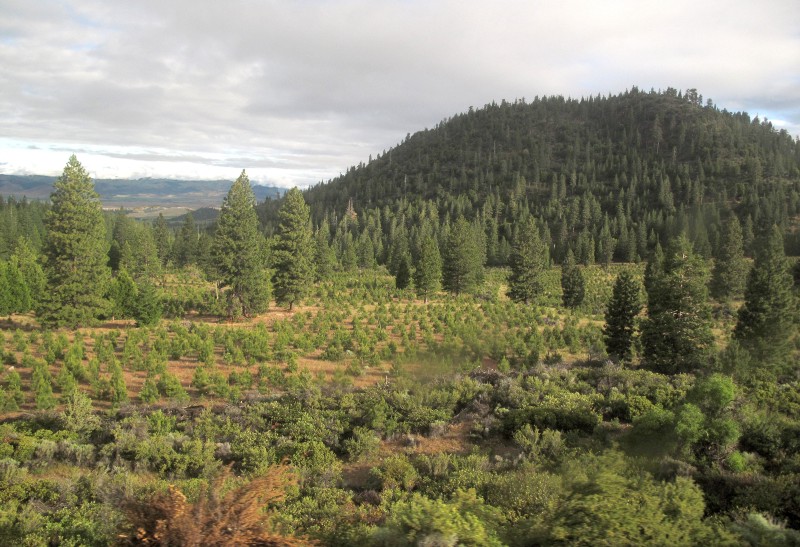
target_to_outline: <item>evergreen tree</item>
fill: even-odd
[[[776,361],[784,358],[789,350],[794,327],[795,300],[792,291],[793,281],[783,247],[783,239],[780,229],[774,225],[770,232],[762,239],[757,251],[755,261],[747,280],[744,305],[739,309],[737,325],[732,336],[754,356],[763,361]]]
[[[111,312],[114,318],[132,318],[137,304],[138,292],[137,287],[135,282],[125,268],[122,268],[117,274],[110,285],[109,295],[111,302]]]
[[[128,270],[129,274],[137,281],[146,280],[152,280],[161,275],[162,270],[157,248],[152,229],[147,225],[140,223],[135,223],[129,227],[128,236],[122,247],[120,258],[120,265]]]
[[[21,272],[17,266],[17,262],[13,259],[5,263],[0,263],[0,314],[5,315],[10,315],[14,313],[22,313],[28,311],[31,305],[31,298],[30,291]]]
[[[396,288],[400,290],[404,290],[409,287],[412,278],[411,265],[411,260],[409,256],[405,255],[399,259],[399,262],[397,268],[397,272],[395,276]]]
[[[195,264],[197,259],[198,235],[192,212],[186,213],[186,215],[174,243],[173,253],[177,267],[183,267],[191,264]]]
[[[133,309],[133,316],[136,321],[137,326],[153,326],[158,324],[162,316],[163,310],[159,296],[155,286],[147,280],[144,280],[137,285],[137,297],[135,305]]]
[[[358,239],[357,246],[358,267],[365,269],[370,269],[375,267],[376,263],[375,259],[374,246],[371,238],[367,232],[363,232]]]
[[[153,238],[156,248],[157,255],[161,263],[162,267],[166,267],[171,257],[171,234],[166,220],[162,213],[160,213],[153,225]]]
[[[540,238],[538,229],[532,217],[528,217],[519,228],[513,243],[509,259],[510,273],[508,280],[508,296],[512,301],[528,303],[534,300],[542,293],[542,283],[541,278],[547,264],[547,251]]]
[[[62,394],[62,400],[64,400],[71,395],[77,390],[78,384],[76,379],[65,363],[64,362],[56,378],[56,382]]]
[[[228,287],[229,315],[234,316],[239,312],[247,317],[266,311],[270,298],[270,285],[264,262],[263,248],[264,244],[263,237],[259,231],[257,216],[255,210],[255,198],[247,174],[243,171],[232,185],[223,203],[211,249],[215,267],[223,284]]]
[[[315,233],[314,242],[314,264],[315,278],[318,282],[330,274],[334,270],[336,262],[336,257],[334,252],[329,243],[330,230],[328,222],[324,221]]]
[[[614,250],[617,242],[612,236],[607,219],[606,219],[601,230],[597,244],[597,251],[596,256],[606,269],[608,267],[612,259]]]
[[[748,266],[744,258],[743,238],[741,224],[735,215],[731,214],[723,226],[719,248],[712,273],[712,278],[710,287],[712,296],[719,300],[726,300],[742,293],[746,279]]]
[[[0,412],[13,412],[19,410],[20,405],[24,402],[24,395],[21,389],[21,378],[19,374],[16,370],[12,370],[7,373],[6,378],[7,383],[6,388],[0,387]]]
[[[8,267],[6,262],[0,262],[0,315],[5,316],[10,316],[14,310],[14,304],[8,279],[7,273]]]
[[[300,190],[294,187],[286,195],[279,211],[279,223],[276,243],[273,256],[275,296],[279,304],[288,304],[290,311],[295,303],[305,295],[314,280],[314,257],[315,251],[310,218],[310,211]]]
[[[29,311],[29,309],[37,309],[39,301],[43,296],[46,285],[46,280],[44,272],[40,263],[38,255],[34,252],[32,244],[29,238],[23,237],[18,240],[15,250],[10,261],[16,264],[29,290],[30,298],[30,304],[29,308],[22,311]]]
[[[111,373],[110,386],[111,384],[111,402],[117,405],[128,401],[127,385],[126,384],[120,363],[115,359],[108,365]]]
[[[75,328],[91,324],[108,309],[108,301],[104,298],[110,276],[107,264],[107,245],[105,237],[105,224],[99,198],[88,174],[73,154],[60,177],[54,184],[54,191],[51,195],[52,208],[46,217],[46,236],[44,249],[45,265],[48,287],[40,302],[38,313],[41,323],[46,326],[67,326]]]
[[[430,296],[440,290],[441,286],[442,270],[442,259],[436,239],[431,233],[422,240],[419,252],[419,259],[414,274],[414,283],[416,290],[418,296],[423,298],[426,303]]]
[[[54,395],[50,381],[43,381],[38,384],[38,388],[35,392],[35,398],[36,408],[39,410],[48,410],[54,408],[58,404]]]
[[[30,290],[25,280],[23,275],[18,267],[17,261],[13,259],[9,261],[6,268],[6,274],[13,311],[17,313],[24,313],[31,309],[31,297]]]
[[[148,374],[142,387],[139,394],[140,401],[146,404],[151,404],[156,402],[160,399],[160,395],[156,381],[152,374]]]
[[[577,265],[571,249],[569,249],[567,253],[561,273],[562,301],[565,307],[570,308],[577,308],[582,304],[585,296],[585,279],[582,271]]]
[[[650,270],[647,286],[648,305],[647,317],[642,326],[643,355],[646,366],[657,372],[674,374],[695,371],[706,365],[713,345],[710,308],[708,302],[707,283],[708,273],[704,260],[693,252],[691,244],[684,235],[674,239],[665,254],[663,266],[654,265]]]
[[[483,281],[485,254],[481,239],[474,229],[463,217],[459,217],[451,228],[443,256],[443,284],[445,289],[457,295],[462,293],[471,291]]]
[[[391,234],[391,241],[389,249],[389,254],[387,264],[389,271],[392,275],[397,275],[401,262],[410,256],[410,249],[407,231],[404,222],[402,218]]]
[[[354,271],[357,267],[358,261],[352,234],[349,232],[345,232],[341,239],[341,254],[340,258],[341,266],[344,271]]]
[[[52,385],[52,377],[44,361],[36,360],[33,365],[32,369],[31,390],[35,395],[36,408],[42,410],[47,410],[56,406],[56,400],[53,394]]]
[[[606,349],[609,356],[613,359],[621,361],[628,361],[631,357],[635,326],[635,318],[641,310],[640,285],[628,270],[624,270],[618,275],[614,285],[612,295],[605,313],[605,325],[603,331]]]

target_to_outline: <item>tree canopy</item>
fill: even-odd
[[[104,297],[110,277],[107,254],[108,246],[105,235],[105,224],[99,197],[87,172],[73,154],[69,160],[61,176],[54,185],[54,191],[51,197],[52,207],[46,217],[46,234],[43,252],[48,289],[39,304],[38,316],[45,325],[77,327],[93,324],[101,315],[108,311],[109,301]]]
[[[269,279],[265,268],[264,247],[264,239],[258,228],[258,220],[255,210],[255,199],[247,174],[243,171],[231,187],[223,203],[212,245],[212,253],[219,278],[228,289],[229,314],[233,316],[242,315],[248,317],[266,310],[270,300],[270,288]]]
[[[280,304],[288,304],[291,310],[296,301],[305,295],[314,279],[315,249],[311,225],[309,209],[302,194],[296,187],[288,191],[279,212],[279,222],[277,236],[272,256],[274,271],[273,279],[276,301]]]

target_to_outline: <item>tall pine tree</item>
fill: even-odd
[[[712,296],[719,300],[725,300],[740,295],[743,289],[747,275],[748,265],[744,258],[743,238],[741,225],[736,215],[731,214],[724,224],[722,230],[719,248],[712,272],[712,278],[710,288]]]
[[[642,326],[642,340],[645,365],[657,372],[672,374],[697,371],[707,364],[713,345],[713,336],[711,330],[711,319],[707,287],[708,272],[704,260],[694,253],[691,244],[684,235],[672,241],[664,257],[663,265],[649,265],[646,280],[648,303],[647,317]]]
[[[171,233],[164,215],[160,213],[153,225],[153,239],[155,243],[157,254],[161,262],[162,267],[166,267],[171,257]]]
[[[30,309],[38,309],[38,303],[44,294],[46,285],[46,279],[44,271],[39,261],[39,256],[34,251],[30,239],[23,237],[18,240],[14,253],[11,258],[11,262],[16,264],[24,279],[30,293]]]
[[[509,287],[507,294],[512,301],[528,303],[532,301],[542,293],[542,275],[547,265],[547,250],[540,238],[538,229],[532,217],[528,217],[521,225],[514,239],[509,259],[510,273],[508,280]]]
[[[405,255],[400,259],[395,278],[395,284],[397,289],[404,290],[411,284],[412,278],[412,274],[411,259],[409,255]]]
[[[234,317],[240,314],[249,317],[267,310],[270,298],[270,284],[264,261],[264,240],[259,230],[255,206],[255,197],[247,174],[243,171],[231,187],[223,203],[211,248],[215,268],[223,284],[228,287],[229,315]]]
[[[562,267],[561,275],[562,301],[565,307],[570,308],[577,308],[582,304],[585,296],[585,279],[582,271],[577,265],[571,249],[568,249],[564,264]]]
[[[290,311],[295,302],[304,296],[314,280],[315,249],[310,218],[310,210],[300,190],[293,188],[286,194],[284,202],[279,211],[279,223],[276,244],[273,253],[273,266],[275,270],[273,279],[276,301],[280,304],[288,304]]]
[[[469,292],[476,288],[483,280],[485,257],[485,250],[482,239],[473,226],[468,223],[463,217],[459,217],[451,228],[443,255],[443,284],[445,289],[457,295],[463,292]]]
[[[185,217],[180,230],[173,244],[173,254],[177,267],[183,267],[187,265],[196,263],[198,251],[199,239],[192,212],[188,212]]]
[[[640,288],[639,284],[629,271],[625,270],[618,275],[614,285],[612,295],[605,313],[605,325],[603,329],[606,350],[610,358],[621,361],[630,361],[635,330],[635,319],[641,309]]]
[[[108,310],[109,303],[104,295],[110,278],[105,227],[100,200],[88,173],[73,154],[69,160],[61,176],[54,184],[54,191],[51,195],[52,208],[46,218],[46,232],[44,249],[45,269],[48,285],[44,296],[39,301],[38,315],[42,324],[48,326],[66,326],[75,328],[93,324],[97,318]]]
[[[739,309],[738,320],[733,335],[748,351],[763,362],[772,361],[771,365],[784,358],[790,348],[791,337],[795,330],[794,324],[795,302],[792,291],[793,281],[784,251],[782,234],[778,226],[773,226],[770,232],[762,239],[757,251],[755,261],[747,280],[744,305]]]
[[[430,296],[440,290],[441,286],[442,268],[442,260],[436,239],[431,233],[424,237],[420,246],[419,258],[414,275],[414,282],[416,290],[418,296],[423,298],[426,303]]]

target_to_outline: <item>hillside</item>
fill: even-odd
[[[531,101],[493,103],[447,119],[435,127],[407,136],[401,144],[306,192],[316,223],[328,218],[333,232],[351,198],[359,218],[378,216],[382,237],[401,216],[408,230],[419,224],[421,211],[426,211],[439,225],[460,214],[484,225],[490,261],[501,265],[516,222],[530,212],[539,219],[543,234],[550,236],[555,259],[561,261],[568,247],[587,256],[589,248],[606,253],[599,241],[613,242],[613,259],[623,261],[643,257],[655,245],[684,230],[705,255],[713,254],[720,217],[730,208],[755,232],[774,223],[791,233],[793,220],[800,210],[800,144],[784,130],[778,131],[768,121],[721,109],[694,91],[643,92],[635,88],[619,95],[578,99],[538,97]],[[800,253],[796,236],[787,238],[787,251]]]

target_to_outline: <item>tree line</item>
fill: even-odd
[[[162,317],[155,284],[162,275],[163,268],[173,260],[181,265],[202,264],[206,273],[224,293],[227,313],[231,318],[248,317],[265,311],[273,295],[277,303],[292,306],[305,292],[313,279],[313,248],[309,209],[297,188],[287,192],[280,212],[281,220],[273,245],[269,246],[259,226],[252,187],[245,172],[234,182],[224,201],[212,236],[202,244],[207,246],[207,253],[198,252],[205,236],[194,230],[192,217],[188,216],[173,243],[163,215],[151,227],[119,216],[112,219],[111,242],[107,236],[107,219],[88,173],[73,155],[54,185],[50,206],[41,219],[43,228],[41,258],[35,250],[31,238],[24,236],[19,239],[9,260],[0,265],[0,308],[7,314],[34,310],[42,326],[78,328],[95,324],[101,318],[132,317],[144,325],[156,323]]]

